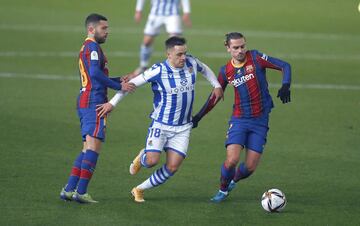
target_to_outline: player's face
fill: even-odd
[[[187,46],[185,45],[179,46],[181,45],[177,45],[167,50],[167,55],[170,65],[176,68],[180,68],[184,67],[185,63],[186,56],[187,50]]]
[[[94,37],[97,43],[98,42],[100,44],[105,42],[108,35],[108,22],[106,21],[100,20],[94,27]]]
[[[241,39],[230,39],[227,47],[227,51],[231,54],[231,57],[236,61],[240,62],[244,62],[246,58],[245,55],[247,51],[246,44],[246,40],[243,38],[239,38]]]

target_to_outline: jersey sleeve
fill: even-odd
[[[132,83],[137,87],[141,86],[147,83],[148,82],[145,77],[144,73],[141,74],[133,78],[128,82],[131,83]],[[129,92],[119,91],[118,91],[109,102],[111,104],[115,107],[128,93]]]
[[[211,99],[211,94],[210,94],[207,100],[201,109],[196,115],[195,118],[196,116],[199,120],[203,117],[209,112],[213,109],[218,102],[215,102],[216,97],[214,95]],[[228,83],[225,74],[225,66],[222,66],[220,70],[217,78],[218,82],[221,86],[221,87],[224,92],[226,88]]]
[[[291,82],[291,68],[290,64],[284,61],[274,57],[272,57],[258,51],[255,51],[256,56],[256,60],[262,68],[269,68],[277,70],[282,71],[283,77],[282,84],[290,84]]]
[[[214,73],[206,64],[202,62],[198,59],[194,57],[190,56],[190,60],[191,59],[195,62],[197,71],[201,73],[205,79],[209,81],[211,85],[215,88],[220,88],[221,86],[218,81]]]
[[[110,79],[101,69],[99,55],[99,50],[98,46],[94,43],[90,43],[88,46],[90,54],[90,59],[89,72],[90,76],[104,86],[115,90],[121,90],[121,86],[120,82],[116,82]]]
[[[141,74],[145,80],[145,81],[150,82],[154,82],[160,78],[161,74],[162,68],[160,64],[154,64],[153,66]]]

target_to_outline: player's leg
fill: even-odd
[[[224,200],[228,195],[228,191],[229,185],[233,178],[235,174],[236,166],[239,163],[240,153],[243,149],[246,143],[247,134],[247,130],[245,126],[244,127],[245,123],[241,123],[237,121],[229,121],[229,128],[227,134],[227,139],[225,143],[226,149],[226,159],[221,167],[220,186],[219,190],[216,194],[211,200],[213,202],[220,202]]]
[[[163,23],[163,18],[159,17],[160,16],[149,15],[144,31],[144,36],[143,41],[140,47],[140,60],[139,67],[132,73],[136,75],[137,75],[141,73],[149,67],[150,61],[151,56],[153,51],[153,43],[155,39],[155,38],[160,32],[161,27]]]
[[[71,201],[72,199],[72,197],[77,186],[80,176],[81,169],[81,165],[84,154],[86,150],[86,144],[87,143],[83,142],[83,148],[76,158],[73,164],[70,175],[68,181],[66,185],[62,190],[60,194],[60,198],[64,200]]]
[[[220,202],[224,200],[228,195],[228,189],[229,185],[233,178],[235,174],[236,165],[238,164],[240,156],[241,151],[243,148],[243,146],[238,144],[231,144],[227,146],[226,156],[226,160],[224,162],[221,167],[220,186],[218,193],[210,200],[213,202]]]
[[[268,126],[268,115],[266,114],[259,118],[254,119],[250,124],[251,126],[250,131],[247,138],[246,145],[247,149],[246,158],[245,162],[241,162],[237,169],[233,180],[229,186],[229,190],[233,189],[238,181],[247,178],[254,172],[258,165],[266,143],[267,134],[269,129]]]
[[[134,159],[130,165],[129,170],[131,175],[134,175],[138,173],[142,167],[149,168],[157,164],[160,158],[160,154],[163,148],[166,141],[166,137],[164,133],[161,128],[161,124],[156,122],[152,121],[148,129],[148,133],[147,135],[145,149],[142,149]]]
[[[82,134],[86,141],[86,151],[83,157],[81,165],[80,179],[79,180],[75,195],[73,196],[75,200],[81,203],[92,203],[97,202],[91,198],[87,191],[88,186],[96,167],[97,162],[100,152],[102,143],[105,139],[106,117],[100,118],[96,113],[95,109],[87,110],[87,111],[82,122]]]
[[[164,183],[173,176],[176,171],[177,171],[186,155],[187,150],[188,146],[191,127],[180,132],[175,132],[165,131],[161,132],[162,136],[166,138],[162,144],[164,148],[167,152],[167,160],[165,164],[153,172],[151,176],[141,184],[132,190],[132,194],[134,195],[136,202],[144,202],[143,195],[143,191],[151,188],[156,187]],[[138,199],[136,195],[136,194],[138,194]]]
[[[82,203],[95,203],[98,201],[93,200],[89,194],[87,193],[87,189],[90,181],[94,173],[99,155],[100,154],[101,146],[102,141],[100,139],[87,135],[86,138],[86,143],[87,149],[84,155],[81,165],[81,169],[80,178],[76,192],[74,195],[74,199],[79,202]]]
[[[154,181],[155,181],[154,176],[154,172],[150,177],[137,186],[132,189],[131,193],[134,197],[135,202],[144,202],[144,190],[150,189],[151,188],[155,186]],[[144,157],[141,163],[142,166],[150,168],[158,163],[160,159],[161,152],[147,152],[141,157]],[[162,174],[163,174],[167,173],[165,169],[161,168],[162,170]],[[130,171],[131,173],[131,168]],[[155,171],[156,172],[159,170]]]

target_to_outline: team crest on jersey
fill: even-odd
[[[254,69],[252,65],[248,65],[247,67],[246,65],[246,73],[252,73]]]
[[[182,86],[186,86],[188,82],[186,78],[182,79],[181,79],[180,83]]]
[[[188,69],[189,73],[193,73],[193,67],[191,66],[192,67],[188,67]]]
[[[149,146],[153,146],[153,144],[152,140],[149,140],[148,145]]]

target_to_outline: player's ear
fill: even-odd
[[[95,33],[95,29],[94,26],[90,26],[92,25],[88,26],[88,33],[92,33],[91,34]]]

